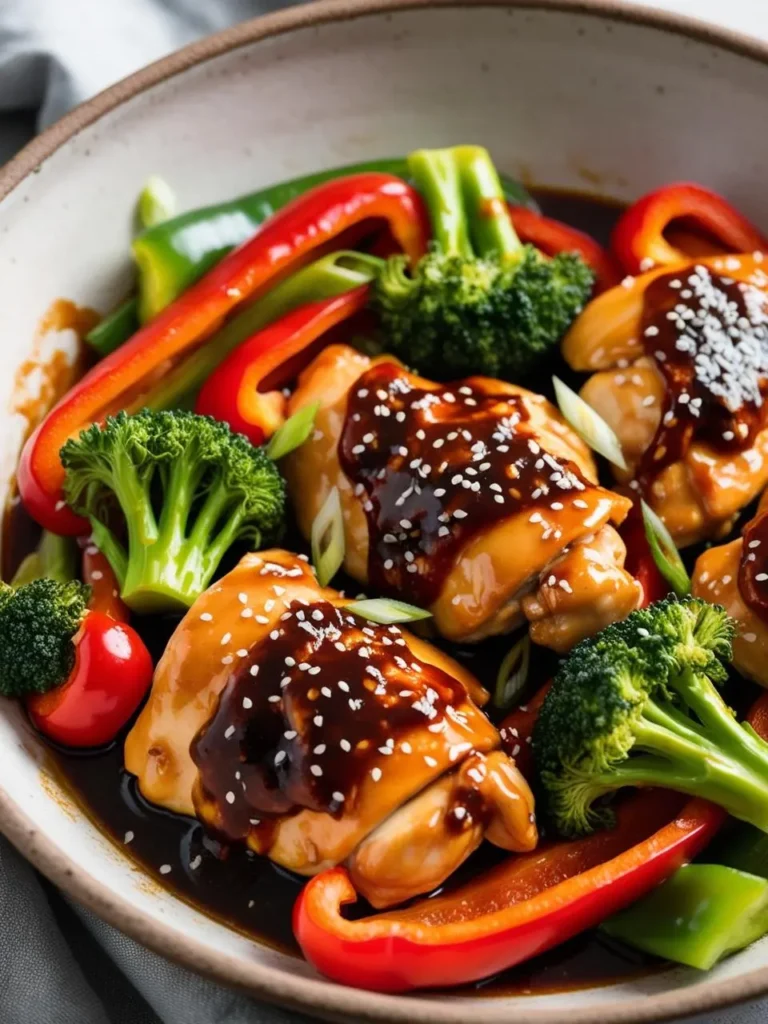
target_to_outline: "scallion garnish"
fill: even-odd
[[[345,606],[345,610],[379,624],[391,624],[400,622],[417,621],[431,617],[431,613],[423,609],[398,600],[383,598],[377,598],[358,601]]]
[[[271,437],[267,447],[267,453],[273,461],[277,461],[300,446],[306,441],[313,429],[315,419],[320,403],[316,401],[303,407],[280,426]]]
[[[325,586],[331,580],[343,563],[345,552],[345,536],[343,516],[338,488],[334,487],[330,492],[313,522],[311,530],[311,543],[312,559],[320,585]]]
[[[553,382],[557,402],[561,413],[570,425],[589,447],[623,470],[627,469],[618,439],[614,431],[597,412],[574,391],[555,375]]]
[[[523,690],[527,681],[529,668],[531,643],[527,632],[521,639],[516,642],[504,658],[499,668],[493,698],[494,705],[501,710],[505,710],[512,706]]]
[[[641,504],[645,533],[654,561],[659,571],[679,598],[691,593],[691,581],[675,543],[663,521],[646,502],[642,500]]]
[[[136,215],[140,228],[144,229],[152,227],[174,216],[176,212],[176,195],[166,181],[158,176],[152,175],[147,180],[137,200]]]

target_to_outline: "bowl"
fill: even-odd
[[[768,138],[762,130],[768,93],[768,46],[668,14],[597,0],[515,0],[479,3],[368,0],[312,4],[243,24],[186,48],[115,85],[47,130],[0,172],[0,302],[4,339],[0,352],[0,477],[5,498],[28,421],[49,397],[53,379],[45,368],[55,350],[72,350],[71,318],[44,313],[59,296],[104,311],[123,295],[130,281],[127,254],[133,200],[149,172],[159,173],[175,184],[183,207],[204,204],[309,170],[462,141],[486,143],[503,169],[538,184],[593,191],[629,199],[660,183],[692,177],[724,193],[754,219],[768,223],[768,197],[764,185]],[[333,1019],[460,1023],[477,1016],[488,1022],[562,1024],[654,1021],[711,1009],[768,992],[768,941],[760,942],[704,975],[676,967],[607,986],[523,996],[482,997],[479,993],[384,996],[335,985],[319,977],[309,965],[231,930],[154,884],[86,815],[50,772],[43,748],[15,704],[0,705],[0,827],[29,860],[61,887],[129,935],[193,969],[262,997]]]

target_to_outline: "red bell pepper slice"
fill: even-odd
[[[683,219],[705,233],[720,246],[719,252],[745,253],[768,250],[768,240],[753,224],[721,196],[697,184],[684,182],[667,185],[645,195],[629,207],[621,216],[614,229],[611,242],[613,253],[626,273],[633,275],[657,266],[667,266],[689,259],[692,254],[672,244],[665,236],[665,230],[674,222]]]
[[[368,286],[364,285],[333,297],[307,304],[292,311],[281,319],[263,329],[244,342],[214,371],[201,388],[194,411],[228,423],[234,431],[244,434],[255,444],[259,444],[280,425],[285,402],[281,392],[259,390],[265,384],[275,387],[288,382],[295,375],[298,364],[306,364],[318,340],[331,328],[364,309],[368,298]]]
[[[73,641],[75,648],[75,664],[66,682],[44,694],[27,697],[26,704],[30,718],[38,730],[51,739],[68,746],[81,747],[99,746],[111,742],[137,709],[150,686],[153,670],[151,657],[142,640],[132,628],[99,611],[88,610]]]
[[[571,842],[546,845],[526,855],[512,857],[491,871],[451,893],[424,900],[409,908],[353,921],[343,918],[340,907],[357,899],[345,868],[337,867],[315,877],[305,886],[294,909],[294,933],[307,959],[322,972],[337,982],[380,991],[394,992],[469,983],[525,961],[591,927],[659,884],[704,847],[725,819],[723,810],[701,800],[688,801],[682,808],[676,794],[645,791],[632,796],[618,808],[616,828]]]
[[[588,234],[557,220],[546,217],[526,207],[509,204],[509,210],[515,230],[522,241],[533,245],[547,256],[553,256],[562,252],[577,252],[595,273],[595,282],[594,293],[597,294],[618,284],[623,276],[612,255]]]
[[[400,179],[384,173],[368,172],[326,182],[293,201],[268,220],[255,236],[227,256],[203,278],[134,335],[130,341],[93,367],[56,405],[26,443],[18,471],[19,490],[28,510],[40,524],[57,533],[70,534],[87,533],[87,524],[64,505],[61,494],[64,472],[58,455],[65,440],[118,409],[140,406],[142,399],[175,362],[201,344],[235,307],[256,295],[280,277],[302,266],[318,249],[353,226],[372,221],[385,223],[406,255],[414,262],[424,253],[428,231],[423,203],[417,191]]]
[[[543,952],[589,928],[641,897],[706,847],[727,816],[721,808],[702,800],[688,800],[668,791],[640,791],[618,805],[616,827],[572,842],[547,844],[530,853],[508,859],[498,867],[450,893],[419,902],[408,908],[350,922],[341,915],[341,906],[357,899],[345,868],[338,867],[317,876],[305,886],[294,909],[294,932],[307,959],[322,972],[340,983],[389,992],[469,983],[509,968]],[[759,735],[768,740],[768,693],[755,703],[747,719]],[[549,684],[528,705],[525,714],[532,722]],[[524,742],[524,720],[518,716],[519,738]]]
[[[98,611],[119,622],[128,622],[130,618],[130,611],[119,596],[119,583],[107,558],[90,540],[83,539],[84,546],[82,556],[82,580],[91,587],[91,596],[87,605],[91,611]]]
[[[643,607],[667,596],[671,589],[669,584],[656,566],[645,531],[640,505],[636,502],[619,530],[626,547],[625,568],[643,587]]]

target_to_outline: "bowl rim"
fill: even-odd
[[[626,6],[624,0],[319,0],[248,20],[190,44],[146,66],[84,102],[39,134],[0,170],[0,202],[61,147],[89,125],[133,97],[199,64],[249,44],[301,29],[378,14],[416,9],[467,7],[497,7],[587,15],[604,21],[639,25],[708,44],[768,66],[768,42],[688,16],[640,5]],[[38,829],[0,783],[0,830],[38,870],[94,913],[155,952],[203,975],[279,1004],[331,1020],[396,1021],[411,1024],[463,1024],[466,1018],[463,999],[441,1002],[439,997],[389,995],[340,986],[324,979],[291,975],[282,968],[253,962],[245,963],[200,943],[193,935],[183,935],[163,921],[150,921],[126,899],[89,875],[75,860]],[[729,1006],[768,993],[768,970],[758,968],[736,978],[709,981],[632,1000],[624,999],[595,1007],[532,1009],[527,998],[520,998],[517,1006],[490,998],[485,1001],[484,1017],[491,1024],[593,1024],[596,1013],[604,1024],[645,1024]]]

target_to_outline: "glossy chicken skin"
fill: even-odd
[[[723,606],[727,612],[737,623],[738,631],[733,644],[733,664],[737,671],[761,685],[768,687],[768,624],[760,614],[748,605],[739,585],[740,571],[743,559],[757,556],[757,550],[748,548],[752,541],[748,541],[746,550],[743,536],[727,544],[712,547],[702,553],[696,561],[692,578],[692,590],[695,596]],[[768,512],[768,492],[760,500],[757,516]]]
[[[506,512],[501,483],[484,481],[472,465],[461,467],[449,481],[454,484],[463,473],[463,487],[474,486],[501,504],[488,503],[494,515],[474,525],[471,517],[488,513],[458,510],[462,527],[473,526],[459,546],[450,551],[434,592],[418,590],[441,557],[434,537],[424,546],[432,555],[413,559],[400,589],[371,578],[372,527],[365,512],[372,507],[362,487],[343,467],[341,453],[353,419],[363,417],[361,442],[350,449],[354,454],[367,448],[377,426],[374,421],[367,433],[366,415],[376,416],[385,404],[381,387],[361,388],[378,368],[392,395],[403,385],[420,397],[440,398],[437,386],[405,370],[389,356],[372,360],[345,345],[333,345],[323,350],[301,375],[289,405],[291,414],[309,403],[320,402],[313,437],[285,460],[284,466],[300,528],[308,537],[313,521],[333,487],[339,488],[346,535],[345,569],[356,579],[430,608],[438,631],[452,640],[473,641],[512,630],[524,622],[529,607],[541,641],[563,651],[590,632],[595,617],[586,606],[598,599],[602,624],[624,616],[639,601],[639,588],[623,569],[624,549],[610,523],[621,523],[631,501],[595,485],[596,471],[590,451],[544,398],[510,384],[475,377],[453,385],[449,413],[466,400],[470,414],[487,402],[492,406],[488,418],[465,421],[467,453],[491,420],[516,407],[533,446],[536,473],[556,475],[544,458],[555,459],[578,475],[578,491],[563,491],[552,483],[545,500],[538,491],[530,503],[525,495]],[[428,459],[422,449],[431,443],[442,458],[448,447],[443,436],[433,437],[409,420],[408,405],[401,410],[388,409],[387,426],[390,430],[399,416],[403,425],[403,459],[410,464],[380,470],[385,481],[403,478]],[[479,470],[508,472],[503,491],[525,483],[513,467],[521,465],[512,451],[497,463],[479,461]],[[427,414],[419,412],[427,431],[439,428],[447,405],[436,400]],[[442,507],[431,502],[447,492],[430,478],[424,486],[430,516]],[[549,591],[550,565],[556,561],[564,581],[556,602]],[[600,535],[589,566],[578,546],[580,541]],[[446,419],[446,439],[462,432]],[[456,520],[440,527],[437,538],[456,528]],[[497,414],[491,396],[499,396]]]
[[[749,286],[754,294],[763,294],[768,284],[760,255],[704,258],[695,265],[649,272],[605,293],[590,304],[563,341],[563,355],[573,369],[595,371],[581,389],[581,396],[612,427],[620,442],[629,470],[613,470],[624,485],[641,477],[644,496],[663,519],[679,547],[727,534],[740,510],[759,494],[768,482],[768,429],[764,428],[762,402],[756,411],[749,402],[732,402],[727,413],[737,420],[743,408],[751,427],[748,438],[746,421],[706,437],[700,429],[710,410],[720,402],[721,413],[733,396],[706,394],[699,422],[690,423],[692,434],[676,457],[664,459],[664,442],[658,440],[663,417],[674,426],[678,423],[670,404],[669,378],[663,374],[666,353],[653,352],[660,328],[650,320],[644,297],[650,287],[658,287],[662,279],[671,277],[683,304],[695,301],[685,286],[700,266],[716,280],[723,279],[731,290],[740,284]],[[722,364],[732,379],[747,381],[756,389],[765,390],[765,365],[756,367],[728,352]],[[705,355],[700,348],[707,339],[702,329],[694,327],[682,344],[699,345],[701,365],[708,368],[719,356],[714,343]],[[757,333],[745,339],[744,351],[752,351],[756,339],[765,348],[763,314],[756,317]],[[660,455],[659,471],[648,472],[649,454]],[[704,309],[716,304],[711,296],[705,296]],[[687,321],[697,309],[682,310]],[[697,405],[691,392],[688,409]],[[745,443],[739,444],[739,431],[744,431]],[[669,321],[661,313],[661,325]]]
[[[285,551],[246,556],[236,568],[201,596],[178,627],[158,667],[150,699],[125,743],[126,768],[137,776],[144,797],[177,813],[195,814],[227,840],[244,842],[284,866],[305,876],[346,861],[362,894],[379,907],[438,886],[486,837],[508,850],[531,850],[537,841],[532,794],[511,760],[501,752],[498,732],[476,705],[488,697],[471,675],[435,648],[393,626],[384,627],[343,614],[344,600],[336,591],[320,588],[308,564]],[[275,672],[275,657],[284,667]]]

